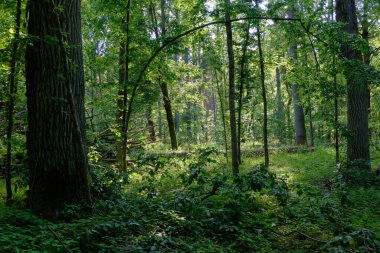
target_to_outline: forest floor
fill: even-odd
[[[334,161],[334,150],[330,148],[317,148],[314,152],[292,153],[277,153],[272,155],[270,169],[275,175],[259,169],[262,158],[258,158],[246,156],[241,168],[243,176],[233,180],[228,176],[229,167],[225,164],[223,155],[214,154],[209,149],[192,155],[188,158],[158,159],[140,162],[128,176],[118,173],[112,166],[99,164],[93,165],[94,187],[94,194],[97,198],[90,213],[86,207],[73,205],[66,208],[58,221],[48,221],[33,214],[23,207],[24,191],[17,192],[14,203],[10,206],[5,205],[4,182],[0,180],[0,252],[265,252],[377,252],[380,248],[380,184],[378,178],[369,185],[350,187],[340,184]],[[376,167],[380,161],[375,160],[372,167]]]

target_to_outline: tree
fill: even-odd
[[[292,92],[294,111],[294,119],[296,135],[296,144],[299,145],[305,145],[307,141],[306,137],[306,133],[304,112],[302,107],[300,103],[299,86],[297,83],[293,83],[292,86]],[[289,47],[289,55],[295,62],[296,65],[297,63],[298,56],[297,53],[297,46],[296,44]],[[294,18],[294,12],[289,12],[288,16],[290,17],[288,18]]]
[[[84,91],[84,79],[81,30],[81,1],[62,0],[58,1],[48,0],[44,1],[30,0],[29,7],[28,36],[33,41],[28,45],[26,53],[26,73],[28,120],[27,144],[28,164],[30,175],[28,201],[30,208],[35,212],[44,214],[48,216],[54,216],[65,204],[91,200],[89,182],[85,144]]]
[[[258,19],[257,30],[257,36],[259,53],[260,73],[260,79],[261,87],[263,102],[263,140],[265,163],[265,167],[268,168],[269,166],[269,161],[268,140],[268,119],[267,98],[265,82],[264,58],[263,54],[261,38],[260,29],[260,22]],[[258,1],[259,0],[255,0],[256,8],[259,8]]]
[[[174,150],[178,149],[178,145],[177,136],[176,132],[174,119],[173,115],[172,104],[170,99],[168,86],[166,80],[164,80],[163,70],[160,66],[159,73],[159,84],[162,94],[166,115],[171,143],[171,148]],[[166,24],[167,16],[166,18],[165,7],[166,3],[165,0],[160,0],[161,19],[161,23],[159,27],[156,16],[155,9],[151,1],[151,18],[154,24],[154,31],[157,38],[163,39],[165,36],[167,31]],[[161,29],[161,34],[159,34],[159,28]],[[162,130],[159,132],[161,137]],[[161,62],[164,63],[164,61]]]
[[[231,142],[232,167],[233,175],[237,175],[239,172],[238,148],[237,137],[236,121],[235,98],[235,64],[233,47],[233,43],[232,28],[230,14],[230,0],[225,0],[225,19],[226,23],[227,45],[228,58],[229,72],[229,100],[230,120]]]
[[[368,84],[362,73],[358,72],[362,58],[361,52],[354,48],[346,40],[341,47],[341,52],[345,59],[344,72],[347,84],[347,126],[349,133],[347,144],[347,160],[350,162],[360,159],[368,161],[370,159],[368,125],[368,102],[369,98],[368,93]],[[356,14],[355,0],[336,0],[336,22],[343,22],[343,31],[351,35],[358,35],[358,26]]]

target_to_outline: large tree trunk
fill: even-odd
[[[50,216],[54,216],[58,210],[68,203],[75,203],[85,201],[90,201],[89,178],[85,146],[84,88],[84,80],[81,29],[81,1],[67,0],[56,1],[48,0],[44,1],[36,0],[29,0],[29,14],[28,33],[33,42],[28,45],[26,55],[26,73],[28,120],[27,146],[30,177],[28,203],[33,211]],[[57,6],[61,7],[61,13],[57,13]],[[69,45],[66,50],[65,44]]]
[[[348,104],[347,111],[347,127],[349,132],[349,136],[347,142],[347,158],[349,162],[360,159],[365,160],[370,160],[368,124],[368,84],[362,73],[358,73],[352,66],[352,64],[357,64],[357,62],[362,61],[362,55],[358,50],[351,48],[349,44],[345,43],[341,48],[342,53],[349,62],[346,62],[344,74],[347,80],[347,100]],[[336,21],[344,23],[344,31],[350,34],[357,35],[358,33],[358,27],[356,15],[355,0],[336,0]]]
[[[235,64],[233,46],[233,42],[232,29],[230,17],[230,0],[225,0],[226,7],[225,11],[226,27],[227,41],[227,45],[229,68],[229,98],[230,120],[231,142],[232,168],[233,175],[237,175],[239,172],[238,149],[237,136],[236,122],[235,97]]]

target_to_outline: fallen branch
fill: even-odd
[[[54,236],[60,243],[64,248],[66,251],[71,253],[74,252],[70,250],[64,243],[61,239],[56,233],[53,229],[48,226],[46,226],[47,228]]]
[[[275,229],[269,228],[268,229],[268,230],[277,235],[285,237],[289,236],[293,234],[297,233],[309,239],[319,243],[323,243],[324,244],[329,242],[327,241],[315,238],[304,233],[298,230],[294,230],[290,232],[284,234],[274,230]]]

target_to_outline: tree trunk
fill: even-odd
[[[338,101],[339,95],[338,90],[337,77],[336,60],[336,56],[334,52],[333,59],[333,74],[334,94],[334,131],[335,151],[335,156],[336,164],[337,166],[340,162],[340,157],[339,138],[339,112]],[[329,4],[331,9],[330,12],[330,21],[333,21],[334,17],[334,0],[329,0]]]
[[[260,23],[258,20],[257,31],[257,35],[259,52],[260,70],[260,77],[262,93],[263,103],[263,140],[264,148],[265,166],[268,170],[269,166],[269,161],[268,140],[268,125],[267,104],[266,90],[265,81],[265,77],[264,60],[261,41],[260,27]],[[255,0],[256,6],[256,8],[259,8],[257,0]]]
[[[334,67],[333,81],[334,85],[334,129],[335,149],[335,155],[336,163],[337,165],[340,161],[339,139],[339,114],[338,99],[339,93],[338,95],[337,78],[336,68]],[[336,61],[336,57],[334,54],[333,59],[333,64],[335,67]]]
[[[15,36],[13,40],[12,47],[10,67],[9,84],[9,98],[7,112],[7,149],[5,165],[6,197],[7,201],[11,201],[13,198],[11,178],[12,158],[12,137],[14,121],[13,112],[14,114],[15,99],[17,87],[15,80],[16,76],[16,72],[18,53],[20,34],[21,7],[21,0],[18,0],[16,8],[15,31]]]
[[[358,50],[351,48],[348,43],[344,43],[341,48],[342,55],[350,62],[346,62],[344,72],[347,82],[347,101],[348,105],[347,110],[347,127],[349,132],[349,136],[347,142],[347,160],[350,162],[357,160],[370,160],[368,124],[368,84],[362,73],[358,73],[351,65],[362,61],[362,55]],[[336,21],[344,23],[344,31],[349,34],[356,35],[358,34],[358,27],[356,15],[355,0],[336,0]]]
[[[369,5],[368,0],[364,0],[363,3],[363,8],[362,29],[362,37],[368,44],[369,42],[369,30],[370,24],[368,18]],[[371,62],[371,52],[368,50],[363,53],[363,63],[369,66]],[[366,85],[368,89],[368,114],[370,118],[371,110],[371,89],[368,80],[364,81],[368,83]],[[371,141],[372,137],[372,129],[373,128],[369,127],[368,132],[369,138],[369,142]]]
[[[314,147],[314,135],[313,120],[312,116],[313,110],[311,103],[311,94],[308,94],[307,97],[308,101],[307,112],[309,120],[309,138],[310,140],[309,147]],[[308,56],[306,52],[304,55],[305,65],[305,67],[308,68]],[[306,78],[308,85],[310,85],[310,78],[308,77]],[[319,71],[319,66],[317,63],[316,68],[317,74]],[[317,75],[319,75],[318,73]]]
[[[119,56],[119,81],[117,105],[116,120],[120,134],[121,135],[122,135],[123,127],[123,97],[124,93],[123,91],[124,85],[126,82],[126,45],[125,41],[120,43]],[[117,141],[117,163],[121,168],[122,166],[124,157],[123,152],[123,142],[122,137],[119,137]]]
[[[236,124],[235,95],[235,62],[234,57],[233,44],[232,27],[230,17],[230,0],[225,0],[226,7],[225,12],[226,27],[227,41],[228,60],[229,68],[229,98],[230,120],[231,142],[232,168],[233,175],[237,175],[239,172],[238,151],[237,134]]]
[[[187,104],[186,109],[186,126],[187,138],[187,142],[189,145],[192,141],[192,129],[191,125],[192,121],[191,109],[191,105],[189,104]]]
[[[170,98],[169,99],[169,94],[167,84],[165,81],[162,81],[160,86],[161,86],[162,95],[163,95],[164,106],[166,113],[167,120],[169,131],[170,138],[171,144],[172,149],[174,150],[178,149],[178,146],[176,134],[174,120],[173,115]]]
[[[223,95],[220,86],[221,84],[219,83],[217,74],[215,71],[216,82],[217,88],[217,92],[219,100],[221,110],[221,114],[223,126],[223,133],[225,152],[226,161],[228,164],[228,151],[227,132],[227,127],[226,122],[224,105],[223,100]]]
[[[169,132],[171,144],[172,149],[174,150],[178,149],[178,145],[176,133],[175,128],[174,119],[172,110],[171,101],[169,96],[169,92],[167,84],[163,79],[162,81],[162,73],[160,73],[160,86],[163,97],[164,105],[164,109],[165,109]],[[161,0],[161,35],[162,39],[165,36],[166,32],[166,25],[165,4],[165,0]],[[156,37],[159,38],[158,31],[158,29],[156,29]]]
[[[291,105],[293,100],[292,98],[292,94],[290,90],[290,86],[288,82],[285,83],[287,95],[288,96],[288,100],[286,106],[286,117],[287,127],[286,125],[287,130],[287,132],[286,130],[288,140],[292,143],[293,137],[292,133],[293,133],[292,127],[291,116]]]
[[[215,90],[214,88],[211,89],[212,93],[212,97],[213,113],[213,117],[214,133],[214,141],[217,142],[217,104]]]
[[[161,105],[161,100],[159,97],[158,102],[158,130],[158,135],[161,142],[163,141],[163,135],[162,118],[162,114],[161,110],[162,104]]]
[[[276,115],[277,129],[277,133],[279,140],[280,144],[283,144],[284,136],[286,130],[284,125],[285,123],[284,104],[282,100],[281,85],[281,75],[279,67],[276,67],[276,100],[277,106]]]
[[[90,201],[89,177],[86,158],[85,141],[84,92],[84,80],[81,29],[81,1],[63,0],[55,3],[61,6],[61,13],[57,13],[57,8],[52,0],[41,1],[37,0],[29,0],[29,12],[28,33],[33,42],[28,45],[26,53],[26,75],[28,118],[27,149],[30,175],[28,203],[34,212],[42,213],[48,216],[55,216],[57,210],[61,209],[66,203],[76,203],[84,201]],[[69,46],[66,51],[65,44]]]
[[[126,32],[125,55],[125,79],[123,85],[123,97],[122,120],[122,158],[121,169],[122,171],[126,171],[127,161],[126,162],[127,154],[127,136],[128,126],[129,122],[127,122],[127,105],[128,103],[127,90],[129,79],[129,55],[130,33],[130,0],[127,1],[126,12],[126,20],[125,24],[126,28]]]
[[[246,66],[246,62],[247,58],[246,56],[249,39],[249,35],[250,23],[248,22],[245,32],[245,38],[242,47],[242,54],[240,68],[240,81],[239,90],[238,111],[238,120],[237,124],[238,128],[237,130],[238,150],[238,159],[240,165],[242,163],[241,150],[241,138],[242,132],[241,128],[243,100],[244,84],[246,80],[248,70]]]
[[[294,111],[294,118],[296,137],[296,145],[306,145],[307,141],[306,137],[306,133],[304,112],[302,107],[300,104],[299,90],[299,85],[297,84],[292,84],[292,92]],[[294,45],[289,47],[289,55],[294,61],[296,65],[297,63],[297,58],[298,60],[297,51],[297,45]],[[290,18],[294,18],[295,17],[293,12],[292,11],[288,13],[288,17]]]
[[[149,133],[149,139],[151,142],[155,142],[156,140],[156,135],[154,126],[154,122],[152,120],[152,110],[149,106],[149,108],[146,114],[147,120],[147,125]]]

